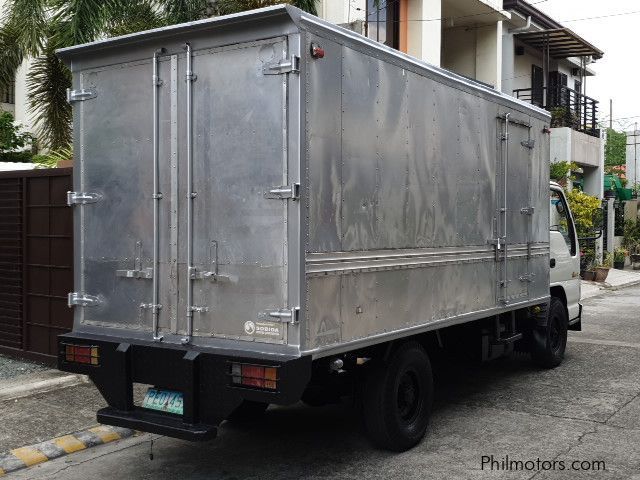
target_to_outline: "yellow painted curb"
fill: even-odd
[[[10,451],[10,453],[23,462],[26,466],[30,466],[47,461],[48,457],[36,449],[30,446],[28,446],[15,449]]]
[[[53,440],[54,444],[61,448],[68,454],[73,453],[77,451],[83,450],[87,448],[84,443],[80,441],[72,435],[66,435],[61,437],[60,437]]]
[[[102,444],[129,437],[135,434],[133,430],[119,427],[97,426],[90,429],[59,437],[40,443],[15,449],[5,453],[0,452],[0,478],[14,471],[42,463],[46,461]]]
[[[94,427],[89,429],[89,431],[99,436],[103,443],[107,443],[113,441],[121,439],[121,437],[118,433],[111,429],[107,427],[101,426],[97,426],[99,427]]]

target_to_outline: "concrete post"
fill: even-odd
[[[615,199],[609,198],[607,201],[607,226],[606,224],[607,232],[607,244],[605,247],[607,252],[613,253],[614,249],[615,222],[615,214],[614,203]]]

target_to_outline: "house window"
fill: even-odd
[[[367,10],[366,35],[370,38],[393,48],[400,49],[400,1],[396,0],[367,0]]]
[[[0,103],[15,104],[15,85],[12,81],[5,90],[0,88]]]

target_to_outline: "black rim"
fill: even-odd
[[[400,418],[407,423],[411,423],[417,418],[421,404],[421,389],[417,374],[412,371],[407,371],[402,374],[398,385],[397,398],[397,408]]]
[[[559,317],[555,316],[550,319],[549,332],[549,340],[551,349],[554,353],[560,350],[562,342],[562,338]]]

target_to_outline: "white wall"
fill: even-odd
[[[441,21],[420,21],[420,19],[428,19],[441,18],[442,12],[441,0],[409,0],[407,16],[409,21],[407,29],[408,54],[437,66],[441,66],[441,44],[442,40]]]
[[[442,39],[442,67],[489,84],[500,90],[502,81],[502,21],[496,24],[480,27],[466,27],[466,26],[447,28],[443,30]]]

